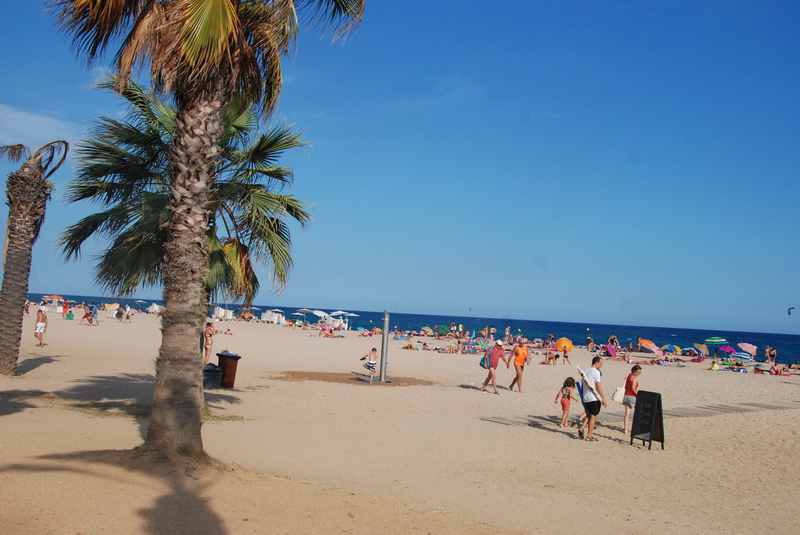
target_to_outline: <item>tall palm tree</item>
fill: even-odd
[[[129,107],[129,114],[124,120],[102,117],[90,138],[78,147],[77,178],[68,185],[67,198],[71,203],[88,200],[104,205],[104,210],[86,216],[65,231],[60,240],[67,258],[77,257],[87,239],[102,234],[111,238],[112,244],[100,255],[97,266],[97,282],[113,294],[128,295],[140,287],[162,283],[164,244],[167,238],[164,225],[169,219],[170,170],[167,158],[175,130],[176,109],[151,92],[147,92],[131,81],[121,93]],[[276,127],[262,134],[257,131],[257,119],[251,105],[240,99],[233,99],[223,110],[224,133],[221,142],[222,150],[209,196],[209,204],[213,219],[208,229],[209,275],[207,282],[209,295],[243,300],[249,306],[261,285],[252,263],[257,260],[267,261],[271,267],[274,285],[279,289],[285,285],[292,264],[290,232],[285,219],[292,219],[303,225],[309,221],[309,214],[298,199],[280,191],[292,178],[292,170],[276,165],[283,152],[304,145],[299,136],[286,127]],[[117,85],[113,79],[100,84],[101,88],[112,89]]]
[[[68,142],[59,140],[44,145],[32,154],[24,145],[0,146],[0,156],[6,156],[13,161],[25,160],[24,164],[16,171],[8,175],[6,187],[7,204],[9,210],[3,255],[4,263],[4,273],[0,295],[0,309],[11,315],[0,323],[0,373],[10,375],[15,373],[19,354],[24,308],[28,290],[33,245],[38,237],[45,215],[46,205],[53,187],[48,178],[64,163],[68,149]]]
[[[222,109],[236,94],[259,104],[266,114],[274,107],[281,84],[281,55],[287,50],[298,31],[298,8],[347,29],[362,19],[366,0],[55,0],[55,8],[65,29],[73,35],[77,47],[92,60],[112,42],[123,36],[115,59],[122,86],[136,66],[149,64],[151,80],[157,90],[174,92],[177,108],[176,127],[169,158],[171,169],[170,219],[168,223],[163,276],[166,311],[163,321],[162,342],[157,362],[154,398],[144,449],[174,459],[182,457],[204,458],[201,433],[202,375],[195,348],[205,317],[206,282],[208,275],[207,229],[212,219],[209,202],[223,135]]]

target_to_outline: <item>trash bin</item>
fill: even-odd
[[[231,353],[227,351],[222,352],[217,354],[219,361],[219,367],[222,371],[221,384],[221,388],[234,388],[238,360],[242,357],[234,353]]]
[[[220,388],[222,376],[222,369],[213,363],[208,363],[203,369],[203,388],[210,389]]]

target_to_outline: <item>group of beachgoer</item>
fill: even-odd
[[[72,319],[75,310],[77,309],[81,314],[78,325],[99,326],[99,309],[96,305],[92,304],[81,303],[71,307],[69,302],[65,301],[55,309],[58,313],[59,309],[63,319]],[[29,315],[33,307],[35,307],[36,319],[34,325],[34,335],[37,347],[41,347],[45,346],[44,337],[48,327],[48,318],[47,314],[48,308],[47,302],[43,300],[37,304],[29,300],[26,300],[23,308],[25,315]],[[115,318],[121,322],[131,322],[136,311],[128,305],[118,307],[115,313]]]
[[[580,378],[567,377],[556,393],[554,403],[560,405],[562,410],[560,425],[565,428],[569,426],[570,409],[573,401],[580,401],[584,412],[577,424],[579,438],[589,441],[595,441],[594,432],[600,409],[608,404],[601,370],[605,359],[596,354],[592,359],[591,367],[585,370],[579,368]],[[499,339],[484,354],[479,364],[488,371],[481,388],[481,392],[489,392],[489,388],[497,395],[497,369],[501,362],[508,368],[514,363],[515,376],[508,389],[513,392],[515,387],[521,394],[525,367],[530,361],[527,343],[519,342],[514,344],[509,354],[506,353],[504,341]],[[624,432],[628,435],[632,411],[635,407],[642,367],[638,364],[633,366],[625,381],[623,396],[621,401],[624,407]]]

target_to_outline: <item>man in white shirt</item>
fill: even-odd
[[[596,355],[592,360],[592,366],[583,373],[583,389],[582,399],[587,417],[587,431],[585,436],[585,440],[590,441],[595,441],[593,433],[596,422],[601,406],[606,406],[606,398],[602,381],[602,374],[600,370],[603,364],[602,358]]]

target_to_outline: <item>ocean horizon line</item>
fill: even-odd
[[[726,328],[682,327],[671,325],[651,325],[627,323],[609,323],[602,321],[571,321],[473,315],[420,312],[390,311],[394,315],[398,314],[409,316],[471,320],[483,320],[499,322],[522,322],[597,326],[611,328],[615,327],[629,329],[655,329],[703,332],[715,332],[762,335],[791,336],[800,337],[800,333],[756,330],[746,330]],[[30,296],[59,295],[110,301],[119,300],[155,302],[163,305],[163,298],[147,298],[139,296],[129,296],[129,297],[74,294],[58,292],[28,292]],[[281,308],[297,310],[304,308],[322,310],[344,310],[352,312],[361,312],[378,315],[382,315],[385,310],[374,310],[346,307],[275,305],[258,304],[254,303],[250,307],[260,309]],[[245,305],[238,303],[211,302],[211,305],[241,309]]]

